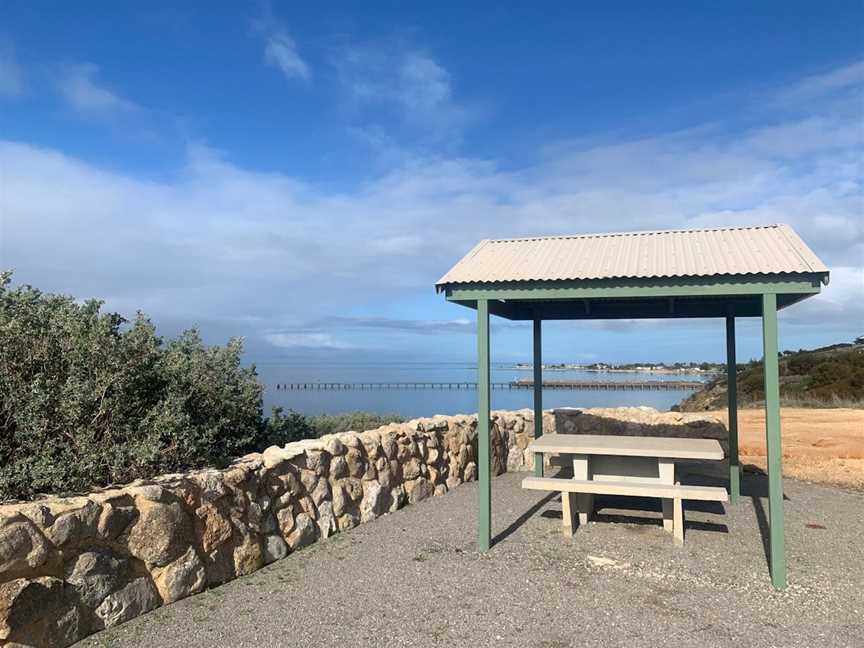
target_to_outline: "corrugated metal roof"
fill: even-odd
[[[437,286],[452,284],[524,281],[587,280],[621,278],[658,278],[801,273],[828,273],[828,269],[788,225],[779,225],[689,230],[671,230],[494,240],[483,240],[437,282]]]

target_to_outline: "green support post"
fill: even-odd
[[[784,540],[784,523],[779,395],[778,338],[776,294],[771,293],[762,295],[762,321],[763,329],[765,410],[768,477],[769,487],[770,557],[770,567],[772,583],[776,589],[786,588],[786,570]]]
[[[478,456],[477,461],[479,485],[478,546],[480,551],[485,552],[489,550],[491,543],[491,475],[490,446],[490,359],[489,306],[487,300],[477,300],[478,376],[478,426],[477,430],[478,440]]]
[[[737,367],[735,341],[735,316],[730,313],[726,318],[727,381],[727,404],[729,440],[730,498],[732,504],[738,503],[740,492],[740,473],[738,433],[737,394]]]
[[[542,385],[543,381],[542,366],[542,320],[536,316],[533,321],[533,375],[534,409],[534,438],[539,439],[543,433],[543,420]],[[534,461],[534,475],[542,478],[544,469],[543,462],[543,455],[535,452]]]

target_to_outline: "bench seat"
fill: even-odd
[[[715,501],[728,502],[728,491],[722,487],[692,486],[676,484],[672,485],[668,484],[582,480],[563,478],[527,477],[522,482],[522,488],[538,490],[607,495],[651,497],[690,500]]]
[[[671,529],[676,544],[683,544],[684,536],[683,500],[694,500],[728,502],[728,493],[725,488],[719,487],[697,486],[651,482],[644,483],[628,481],[602,481],[578,479],[539,477],[525,477],[522,482],[522,488],[535,490],[561,492],[563,509],[562,519],[566,535],[572,535],[576,509],[582,509],[579,516],[582,523],[587,522],[590,505],[585,501],[578,505],[572,498],[578,496],[584,498],[595,495],[629,496],[634,497],[655,497],[663,499],[664,528]]]

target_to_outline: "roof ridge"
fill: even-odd
[[[654,230],[637,230],[629,231],[556,235],[525,237],[518,237],[495,239],[483,239],[483,243],[502,243],[532,241],[577,239],[584,238],[598,238],[622,236],[649,235],[680,233],[691,233],[748,230],[780,228],[780,223],[762,225],[715,227],[695,228],[689,229],[685,228]]]

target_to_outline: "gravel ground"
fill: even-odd
[[[521,474],[507,474],[493,480],[493,515],[498,539],[487,556],[475,550],[476,484],[465,484],[447,495],[422,502],[301,551],[254,574],[158,610],[80,642],[78,646],[144,647],[277,646],[323,647],[354,646],[518,646],[546,648],[577,646],[744,646],[751,648],[774,646],[864,646],[864,551],[861,544],[864,494],[786,480],[788,590],[777,592],[770,585],[763,539],[767,505],[764,477],[747,474],[743,486],[746,497],[736,506],[691,502],[686,511],[686,545],[676,548],[660,525],[658,502],[628,500],[645,511],[619,510],[624,500],[600,499],[598,518],[567,540],[560,533],[561,506],[558,496],[520,489]],[[681,481],[712,483],[693,474]]]

